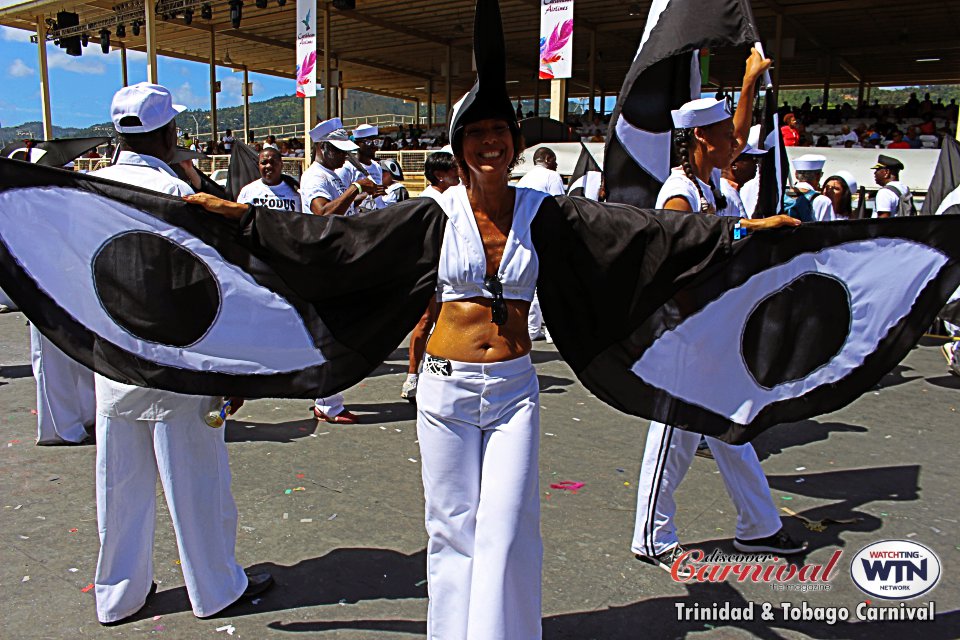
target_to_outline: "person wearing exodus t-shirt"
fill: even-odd
[[[900,172],[904,169],[904,165],[895,158],[881,154],[878,158],[878,162],[873,166],[875,183],[881,187],[876,194],[874,212],[872,217],[886,218],[898,215],[902,196],[910,194],[909,189],[905,183],[899,181]]]
[[[301,198],[298,189],[300,184],[291,177],[282,173],[283,164],[281,155],[276,149],[267,148],[260,152],[258,160],[258,168],[262,178],[243,186],[237,198],[238,203],[249,204],[287,212],[298,213],[302,210]]]

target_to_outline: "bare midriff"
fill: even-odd
[[[492,312],[492,300],[479,298],[443,302],[435,327],[426,349],[427,353],[435,357],[464,362],[485,363],[508,361],[528,354],[532,348],[528,332],[528,316],[530,301],[506,299],[508,315],[507,324],[499,326],[491,322]]]

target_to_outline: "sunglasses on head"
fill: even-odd
[[[485,277],[484,284],[485,288],[494,296],[492,307],[492,318],[491,322],[500,326],[506,325],[507,319],[507,309],[505,300],[503,297],[503,292],[502,283],[497,275],[489,275]]]

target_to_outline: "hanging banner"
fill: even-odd
[[[316,0],[297,0],[297,24],[296,57],[297,61],[296,84],[296,96],[305,98],[316,96],[316,62],[317,58],[316,43]]]
[[[574,0],[541,0],[541,18],[539,79],[555,79],[570,78],[572,74],[573,42],[573,22]]]

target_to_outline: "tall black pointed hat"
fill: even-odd
[[[473,46],[477,72],[477,80],[471,89],[452,109],[449,131],[450,140],[456,149],[457,139],[467,124],[485,119],[501,119],[507,121],[512,130],[519,131],[519,126],[513,106],[506,88],[506,56],[500,9],[498,0],[477,0],[475,17]]]

